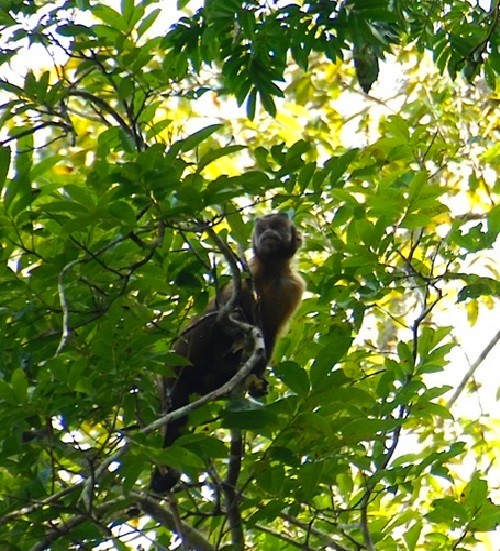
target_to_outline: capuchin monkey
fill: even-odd
[[[253,236],[253,257],[249,264],[251,279],[242,281],[242,290],[237,299],[235,310],[242,321],[261,328],[265,344],[265,357],[254,369],[244,385],[251,396],[260,396],[266,393],[268,384],[263,375],[270,360],[278,337],[285,328],[300,304],[305,284],[292,265],[292,260],[302,243],[300,233],[286,214],[277,213],[259,217],[255,221]],[[229,283],[221,289],[219,296],[210,303],[205,313],[190,324],[177,341],[174,351],[190,360],[190,365],[175,368],[176,377],[165,377],[163,384],[168,411],[173,411],[189,403],[190,394],[204,395],[220,387],[234,376],[246,359],[242,332],[231,326],[227,319],[219,319],[218,311],[232,296],[233,284]],[[179,481],[180,471],[167,467],[156,467],[152,479],[152,488],[155,493],[165,494]],[[171,445],[180,435],[187,421],[187,416],[167,423],[164,434],[164,447]]]

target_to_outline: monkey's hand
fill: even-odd
[[[263,396],[267,394],[268,390],[269,383],[264,377],[254,374],[250,374],[245,380],[245,390],[253,397],[259,397]]]

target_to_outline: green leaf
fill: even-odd
[[[132,229],[135,225],[136,221],[136,213],[131,205],[124,201],[115,201],[117,202],[110,203],[108,208],[111,215],[120,220],[124,226],[128,229]]]
[[[408,343],[401,341],[397,345],[399,359],[400,361],[400,365],[403,369],[405,373],[412,373],[414,369],[413,352]]]
[[[274,521],[283,510],[288,507],[287,503],[281,500],[272,500],[264,504],[260,507],[257,510],[247,521],[249,526],[253,526],[259,522],[270,522]]]
[[[325,388],[318,388],[313,395],[314,402],[329,405],[339,403],[344,406],[351,404],[356,406],[363,407],[372,402],[373,398],[369,393],[362,389],[350,386],[344,387],[333,385],[330,387],[325,385]]]
[[[275,416],[265,408],[261,406],[253,407],[249,407],[246,402],[244,407],[239,407],[234,403],[232,403],[222,411],[222,427],[227,428],[245,430],[260,430],[265,428],[274,426],[276,421]]]
[[[488,214],[488,231],[494,236],[493,239],[500,233],[500,203],[492,208]]]
[[[354,436],[356,442],[378,440],[383,435],[394,430],[401,425],[403,421],[398,419],[372,419],[366,418],[364,419],[355,419],[349,421],[340,428],[340,430],[344,437],[349,437],[350,441]]]
[[[245,146],[235,145],[231,145],[218,149],[214,149],[203,155],[198,163],[198,171],[200,171],[208,165],[218,159],[236,152],[246,148]]]
[[[328,343],[315,357],[310,370],[310,378],[313,390],[320,390],[325,380],[333,371],[337,363],[346,354],[350,347],[352,342],[352,338],[350,334],[344,335],[329,335],[328,339]]]
[[[273,370],[277,377],[291,390],[300,395],[307,395],[310,389],[309,378],[307,373],[300,365],[295,362],[290,361],[286,361],[274,366]]]
[[[121,12],[123,15],[124,20],[128,23],[130,23],[135,9],[135,0],[121,0]]]
[[[246,108],[246,113],[249,120],[254,120],[256,111],[257,95],[258,92],[256,88],[255,88],[250,91],[250,92],[247,99]]]
[[[179,440],[179,444],[180,444],[202,458],[212,460],[215,458],[225,458],[227,454],[227,449],[225,444],[215,436],[192,433],[190,434],[184,434]]]
[[[464,506],[451,498],[442,498],[434,500],[432,504],[433,510],[425,515],[425,518],[430,521],[436,523],[443,523],[451,528],[457,528],[465,525],[469,521],[469,516]]]
[[[31,187],[31,181],[27,174],[16,176],[8,183],[4,197],[4,204],[6,209],[12,216],[16,215],[31,202],[32,198]]]
[[[271,117],[275,118],[277,111],[275,102],[274,98],[271,94],[261,89],[259,91],[259,97],[265,110],[268,112]]]
[[[214,133],[221,129],[223,125],[221,124],[213,124],[202,129],[192,134],[186,138],[179,141],[173,147],[179,147],[179,151],[184,152],[194,149]]]
[[[166,363],[169,367],[182,366],[188,366],[192,363],[184,356],[170,351],[166,351],[162,356],[162,361]]]
[[[477,281],[466,285],[462,288],[458,294],[457,299],[458,302],[483,296],[500,296],[500,283],[497,281],[490,278],[483,277],[481,278],[477,278]]]
[[[158,16],[162,11],[159,9],[155,9],[145,17],[143,19],[140,24],[137,28],[137,33],[139,37],[142,37],[151,27],[155,22]]]
[[[64,37],[70,37],[70,38],[74,37],[83,36],[87,37],[88,36],[93,36],[90,28],[84,25],[78,24],[61,24],[57,26],[57,33]]]
[[[488,504],[488,500],[490,493],[487,481],[482,479],[480,473],[476,471],[472,475],[469,482],[463,491],[464,497],[463,503],[472,514],[479,510],[486,504]]]
[[[107,5],[102,3],[99,3],[94,6],[92,12],[94,16],[98,18],[106,24],[112,29],[115,29],[123,32],[127,32],[128,28],[126,21],[122,15]]]
[[[357,148],[353,148],[347,150],[339,157],[332,158],[329,164],[330,172],[330,182],[332,186],[335,186],[341,176],[345,173],[349,166],[354,160],[358,155],[359,151]]]
[[[0,379],[0,401],[3,401],[10,405],[18,405],[19,401],[17,399],[16,395],[13,390],[12,386],[2,379]]]
[[[471,531],[475,531],[484,532],[493,531],[499,527],[500,523],[500,508],[497,506],[492,506],[492,510],[488,512],[482,513],[477,514],[473,520],[469,523],[468,527]]]
[[[304,164],[300,171],[297,182],[299,187],[302,191],[306,189],[310,184],[313,178],[314,174],[316,170],[316,162],[310,162]]]
[[[31,177],[34,182],[38,178],[46,173],[62,160],[65,158],[63,155],[53,155],[44,159],[39,163],[33,166],[31,170]]]
[[[135,91],[134,87],[134,83],[131,79],[127,77],[122,79],[116,89],[117,89],[118,98],[123,101],[126,101],[133,97]]]
[[[80,379],[83,378],[82,375],[87,367],[88,363],[87,358],[82,357],[77,359],[70,364],[67,382],[69,388],[76,390],[79,386]]]
[[[96,206],[97,200],[93,196],[89,190],[89,189],[83,186],[78,186],[70,184],[65,187],[66,193],[70,196],[72,200],[83,206],[88,212],[92,212],[96,210]]]
[[[400,228],[406,228],[412,230],[419,229],[426,226],[432,221],[432,217],[428,215],[420,214],[409,214],[405,215],[400,224]]]
[[[27,393],[28,383],[25,372],[21,368],[17,368],[13,373],[11,379],[11,383],[12,389],[17,400],[19,404],[24,404],[27,400]]]
[[[37,82],[35,77],[32,71],[28,71],[26,74],[24,84],[24,91],[26,95],[32,98],[35,98],[36,94]]]
[[[0,147],[0,194],[3,187],[4,183],[7,177],[10,166],[10,148],[6,147]]]
[[[406,531],[404,536],[405,540],[408,547],[408,551],[415,551],[417,543],[419,539],[423,526],[423,522],[417,521]]]
[[[428,418],[439,417],[445,419],[449,419],[453,420],[453,416],[447,407],[442,405],[431,402],[422,401],[418,401],[413,407],[412,412],[415,417],[424,418]]]
[[[319,414],[310,412],[306,412],[298,415],[293,421],[294,428],[298,428],[303,431],[308,433],[315,432],[323,436],[332,438],[333,434],[332,427],[326,418]]]
[[[78,203],[70,201],[53,201],[44,204],[40,207],[43,212],[53,214],[64,214],[69,216],[73,215],[80,216],[84,216],[89,214],[89,210],[84,206]]]

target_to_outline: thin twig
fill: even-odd
[[[176,495],[172,492],[169,497],[170,510],[173,518],[175,527],[174,530],[178,534],[181,544],[182,551],[190,551],[190,545],[187,538],[187,535],[184,529],[184,524],[183,524],[180,516],[179,511]]]
[[[79,258],[68,263],[60,272],[58,278],[58,290],[59,300],[63,315],[62,328],[62,334],[54,356],[58,356],[66,344],[70,334],[69,327],[69,313],[66,298],[64,284],[64,278],[67,272],[77,264],[84,261],[84,259]]]
[[[220,251],[221,251],[229,265],[231,274],[233,287],[231,296],[219,311],[219,319],[226,318],[230,313],[234,311],[235,306],[241,295],[242,287],[241,272],[237,264],[238,258],[232,250],[215,232],[212,227],[208,227],[207,230],[213,240],[217,245]]]
[[[282,512],[279,516],[284,520],[289,523],[311,533],[316,537],[319,538],[326,547],[331,547],[335,551],[348,551],[348,549],[344,547],[334,540],[330,535],[315,527],[300,521],[294,516],[287,513]]]
[[[22,508],[11,512],[6,514],[0,518],[0,526],[4,525],[10,521],[15,519],[20,516],[28,516],[32,513],[47,506],[52,504],[60,499],[64,497],[68,494],[76,490],[76,486],[72,485],[65,488],[59,492],[48,497],[42,500],[37,501],[31,505]]]
[[[456,401],[465,388],[469,380],[472,378],[479,367],[493,349],[500,339],[500,328],[490,341],[486,347],[480,354],[475,362],[471,365],[469,369],[459,384],[454,393],[447,403],[447,407],[449,408],[454,405]]]

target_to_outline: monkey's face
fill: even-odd
[[[270,260],[274,257],[278,259],[291,258],[298,249],[300,242],[300,235],[289,218],[286,214],[270,214],[256,219],[254,228],[253,241],[254,252],[257,257],[263,259]]]

